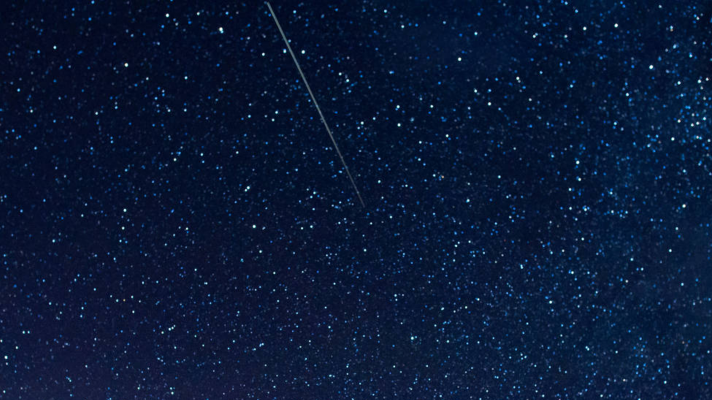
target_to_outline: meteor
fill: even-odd
[[[313,102],[331,140],[344,168],[353,187],[362,206],[365,207],[365,204],[359,191],[352,175],[339,148],[323,114],[296,57],[282,28],[269,2],[265,2],[274,20],[288,50],[300,75]]]

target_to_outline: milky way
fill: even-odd
[[[586,399],[702,399],[712,397],[712,201],[712,90],[712,5],[694,1],[411,2],[397,1],[271,3],[366,203],[363,208],[266,5],[261,2],[10,2],[0,10],[0,399]]]

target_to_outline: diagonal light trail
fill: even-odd
[[[315,97],[295,55],[283,30],[269,2],[265,2],[274,20],[283,39],[301,77],[316,108],[330,138],[345,170],[362,206],[365,207],[365,204],[359,191],[352,175],[339,148]]]

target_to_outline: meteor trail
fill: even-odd
[[[269,2],[265,2],[272,16],[283,39],[299,73],[317,110],[321,119],[331,140],[345,170],[362,206],[365,207],[365,204],[340,150],[322,112],[306,78],[282,28]]]

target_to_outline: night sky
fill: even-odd
[[[0,399],[264,399],[712,399],[712,3],[700,1],[349,1],[272,3],[366,203],[362,208],[265,3],[81,1],[12,1],[0,7]]]

